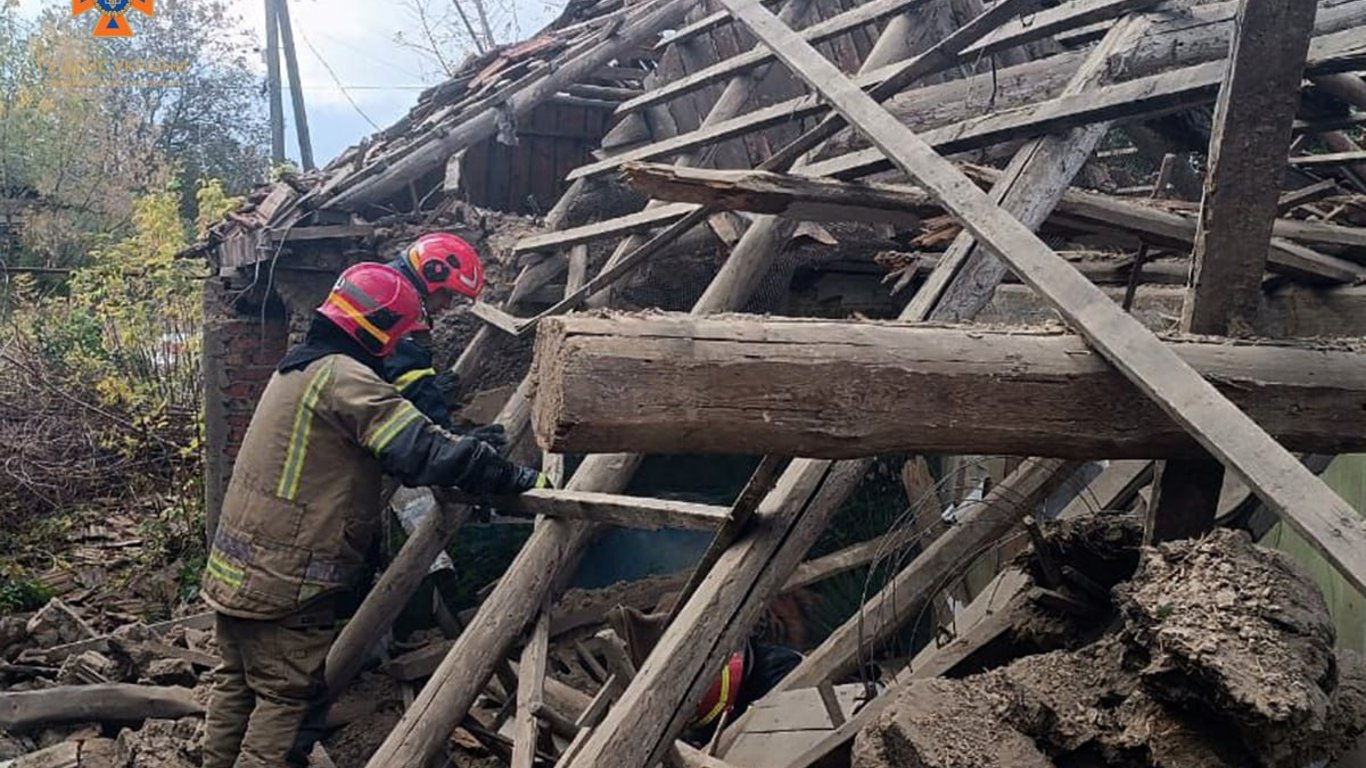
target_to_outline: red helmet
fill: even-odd
[[[423,301],[416,288],[395,269],[386,265],[362,262],[343,271],[325,301],[317,310],[372,354],[383,357],[392,353],[400,338],[412,331],[425,329]]]
[[[475,249],[460,237],[447,233],[430,233],[420,237],[412,243],[402,260],[417,282],[424,297],[444,289],[473,299],[477,298],[484,286],[483,265]]]

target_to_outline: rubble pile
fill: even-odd
[[[1249,765],[1299,767],[1341,755],[1366,728],[1362,695],[1366,669],[1355,653],[1334,654],[1335,633],[1322,596],[1307,575],[1284,555],[1255,545],[1245,533],[1221,530],[1201,539],[1146,548],[1134,577],[1111,590],[1123,620],[1119,630],[1081,649],[1057,651],[1019,659],[999,669],[958,680],[931,679],[912,682],[855,742],[855,767],[1059,766],[1117,765],[1138,768],[1217,768]]]

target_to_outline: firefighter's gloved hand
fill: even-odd
[[[474,428],[466,432],[467,436],[477,439],[487,444],[500,454],[507,448],[507,439],[505,429],[502,424],[491,424]]]
[[[548,476],[536,469],[529,467],[517,467],[517,473],[512,485],[514,489],[510,493],[520,494],[530,490],[555,487]]]
[[[459,374],[452,370],[448,370],[438,373],[434,379],[434,384],[443,395],[449,398],[456,394],[460,388],[461,378]]]

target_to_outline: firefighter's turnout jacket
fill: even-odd
[[[448,430],[452,429],[451,413],[437,380],[432,354],[428,348],[411,337],[404,337],[399,341],[391,355],[384,359],[384,378],[389,381],[430,420]]]
[[[345,354],[325,354],[298,369],[275,373],[264,391],[237,458],[207,564],[202,595],[211,606],[222,613],[247,619],[273,619],[287,616],[321,596],[352,588],[364,575],[367,552],[378,529],[382,474],[389,473],[409,486],[459,486],[478,493],[495,465],[506,464],[486,445],[472,438],[461,439],[435,426],[374,369]]]

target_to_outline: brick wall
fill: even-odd
[[[233,465],[261,392],[288,345],[289,327],[285,312],[277,307],[266,312],[264,324],[259,310],[241,313],[227,303],[228,291],[220,280],[208,280],[204,286],[205,320],[203,328],[204,352],[203,356],[205,396],[205,467],[206,525],[210,535],[215,527]]]

